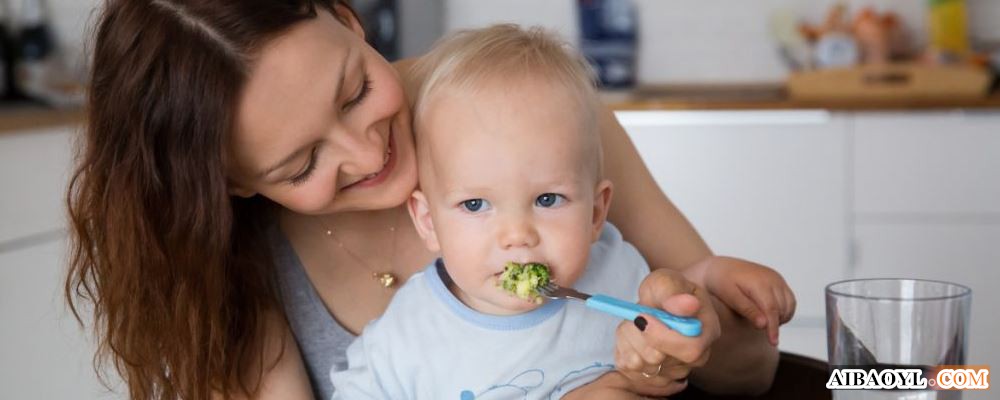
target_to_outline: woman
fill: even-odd
[[[92,301],[100,342],[99,356],[112,361],[126,382],[132,399],[242,397],[288,399],[330,396],[326,372],[344,357],[345,344],[368,322],[382,313],[398,284],[430,260],[401,206],[417,183],[409,109],[402,89],[416,84],[403,65],[392,66],[364,43],[362,29],[350,8],[336,1],[284,0],[112,0],[107,3],[96,29],[88,124],[79,166],[70,185],[69,204],[74,242],[66,293],[75,311],[77,294]],[[712,391],[757,391],[768,386],[776,365],[776,352],[765,336],[669,269],[681,269],[711,255],[698,235],[658,189],[617,121],[606,111],[601,125],[609,176],[620,190],[609,218],[657,269],[643,284],[640,301],[705,320],[705,333],[697,338],[682,338],[660,325],[623,323],[619,330],[617,365],[638,382],[636,391],[664,396],[682,390],[693,367],[692,381]]]

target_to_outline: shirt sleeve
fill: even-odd
[[[383,385],[379,378],[379,365],[386,366],[390,364],[379,362],[373,353],[369,350],[373,340],[373,335],[363,333],[347,348],[348,368],[341,371],[331,371],[330,377],[335,391],[332,398],[336,400],[347,399],[351,400],[358,399],[401,399],[407,397],[402,393],[389,393]]]

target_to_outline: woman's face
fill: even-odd
[[[263,195],[293,211],[304,214],[325,214],[342,211],[382,209],[399,205],[407,199],[417,182],[417,177],[410,116],[398,75],[391,65],[365,42],[361,28],[348,11],[337,8],[350,21],[346,25],[327,12],[319,11],[317,17],[300,23],[264,47],[255,61],[238,105],[236,130],[231,142],[229,170],[231,193],[242,196]]]

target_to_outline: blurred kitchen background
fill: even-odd
[[[660,185],[719,254],[736,255],[777,268],[797,292],[800,304],[795,319],[781,330],[781,349],[826,360],[823,287],[832,281],[865,277],[909,277],[953,281],[974,289],[968,364],[1000,365],[1000,321],[992,313],[1000,303],[1000,130],[1000,95],[993,90],[1000,63],[1000,0],[756,0],[636,0],[631,2],[588,0],[355,0],[374,45],[391,60],[420,55],[443,33],[502,22],[547,26],[590,54],[605,84],[607,103],[614,109]],[[86,36],[98,0],[1,0],[3,82],[0,119],[0,399],[118,398],[95,379],[91,362],[93,344],[68,313],[61,296],[66,240],[63,212],[64,189],[72,155],[71,143],[83,117],[81,109]],[[993,398],[987,393],[965,393],[965,399]]]

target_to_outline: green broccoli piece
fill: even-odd
[[[505,269],[501,275],[498,284],[502,289],[514,295],[519,298],[541,304],[542,298],[538,292],[538,288],[542,287],[548,284],[550,280],[550,273],[549,269],[546,265],[538,263],[531,263],[521,264],[513,262],[509,262],[505,264]]]

